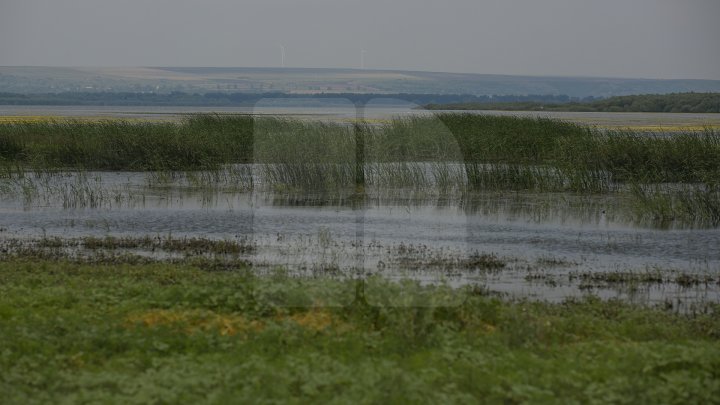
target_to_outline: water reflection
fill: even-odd
[[[251,241],[257,248],[236,258],[253,264],[257,272],[282,266],[298,275],[365,276],[375,274],[397,279],[408,277],[428,283],[445,282],[456,286],[472,284],[510,295],[556,300],[591,293],[601,296],[653,302],[673,301],[694,302],[701,300],[718,301],[720,285],[720,229],[662,229],[636,220],[617,195],[575,195],[567,193],[498,192],[441,194],[415,189],[351,189],[312,193],[254,190],[247,169],[237,168],[225,174],[179,173],[41,173],[2,179],[0,191],[0,234],[6,254],[15,254],[18,239],[36,247],[38,239],[57,237],[77,243],[66,243],[67,255],[76,254],[86,237],[161,237]],[[571,273],[643,272],[649,269],[686,274],[708,274],[712,282],[682,286],[671,279],[656,283],[611,283],[588,285]],[[162,251],[133,249],[130,253],[163,259]]]

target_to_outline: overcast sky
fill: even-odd
[[[286,46],[286,67],[359,67],[361,49],[366,49],[367,68],[507,74],[720,79],[720,0],[292,0],[0,0],[0,65],[101,66],[280,66],[280,44]]]

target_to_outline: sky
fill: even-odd
[[[0,0],[0,66],[168,66],[273,67],[281,65],[281,45],[285,47],[285,66],[290,67],[360,68],[363,48],[366,68],[519,75],[702,79],[720,79],[720,0],[307,0]]]

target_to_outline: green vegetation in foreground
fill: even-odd
[[[345,402],[490,403],[544,402],[615,403],[711,403],[720,398],[720,318],[715,314],[686,316],[590,298],[558,304],[500,301],[472,289],[455,291],[440,287],[420,287],[414,283],[396,284],[376,279],[367,280],[362,289],[355,281],[289,279],[281,274],[257,279],[245,272],[208,272],[189,267],[162,264],[89,266],[65,262],[7,261],[0,263],[0,391],[4,403],[92,402],[109,403]],[[385,306],[369,306],[373,294],[388,298]],[[442,307],[448,296],[457,299],[458,305]],[[322,306],[329,302],[343,302],[342,306]]]
[[[587,102],[547,103],[530,101],[526,102],[480,102],[437,104],[428,104],[423,107],[430,110],[494,110],[517,111],[552,111],[575,112],[654,112],[677,113],[720,113],[720,93],[673,93],[675,94],[618,96],[605,99]]]

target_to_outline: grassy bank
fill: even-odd
[[[393,284],[373,279],[365,282],[287,279],[282,273],[264,279],[242,272],[206,272],[189,266],[153,265],[117,265],[89,266],[71,263],[14,260],[0,263],[0,389],[5,403],[60,402],[263,402],[284,401],[395,402],[490,402],[557,401],[637,403],[708,403],[720,396],[720,321],[716,314],[684,316],[593,299],[555,304],[499,301],[473,289],[451,292],[459,305],[445,307],[436,305],[449,293],[446,289]]]

